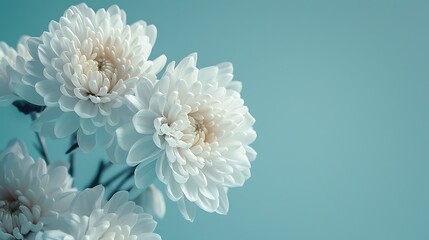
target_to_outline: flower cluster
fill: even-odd
[[[28,236],[50,227],[57,219],[59,214],[65,211],[75,195],[76,190],[72,188],[72,179],[67,172],[67,167],[58,164],[56,165],[52,164],[48,166],[42,158],[36,161],[28,155],[25,144],[18,142],[12,142],[8,148],[0,154],[0,239],[23,239]]]
[[[33,116],[33,126],[43,146],[42,137],[60,138],[71,137],[74,142],[67,153],[72,155],[77,148],[89,153],[96,145],[105,148],[112,164],[124,165],[123,180],[107,202],[104,198],[105,189],[101,184],[100,177],[107,171],[102,162],[92,184],[87,189],[80,191],[72,187],[72,178],[69,174],[69,164],[54,162],[49,164],[43,159],[33,160],[19,141],[14,143],[0,155],[0,239],[160,239],[159,235],[153,233],[156,224],[149,212],[161,218],[166,213],[163,193],[154,184],[164,185],[167,197],[177,203],[180,211],[186,220],[194,221],[197,206],[205,211],[226,214],[229,208],[228,189],[242,186],[250,176],[251,161],[256,158],[256,151],[249,145],[257,138],[253,126],[255,122],[241,96],[241,83],[233,79],[233,65],[227,62],[203,68],[197,67],[197,54],[193,53],[177,63],[168,63],[164,54],[152,60],[150,56],[157,37],[157,28],[140,20],[128,26],[125,12],[116,5],[95,11],[84,4],[69,7],[59,20],[50,23],[47,31],[36,37],[23,37],[16,50],[0,42],[0,105],[5,106],[13,103],[20,111]],[[133,176],[132,187],[125,188],[128,178]]]
[[[122,239],[160,239],[159,235],[153,233],[156,224],[151,215],[145,213],[141,207],[128,200],[128,193],[123,191],[116,193],[106,204],[103,200],[104,187],[100,185],[93,188],[89,188],[81,192],[72,187],[72,178],[68,173],[68,163],[57,162],[47,165],[44,159],[34,160],[27,152],[25,145],[19,141],[14,141],[0,155],[0,239]]]

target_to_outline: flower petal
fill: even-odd
[[[132,123],[128,123],[120,127],[116,130],[116,133],[118,144],[121,148],[128,151],[132,146],[135,142],[136,142],[141,138],[140,134],[137,133]]]
[[[195,218],[196,212],[196,210],[195,205],[194,205],[190,202],[184,198],[182,198],[182,199],[178,201],[178,206],[180,211],[185,219],[191,222],[193,222]]]
[[[136,129],[138,133],[145,134],[151,134],[155,133],[154,122],[155,118],[159,117],[158,116],[155,112],[148,110],[141,110],[135,114],[132,120],[135,128]]]
[[[63,138],[70,135],[75,132],[79,128],[80,124],[80,122],[76,114],[69,112],[71,113],[65,113],[60,116],[56,121],[54,132],[57,138]]]
[[[156,173],[154,167],[155,169],[156,161],[151,160],[153,161],[145,161],[144,164],[139,164],[136,169],[134,174],[135,180],[135,185],[140,189],[145,189],[156,180]]]
[[[139,205],[142,206],[145,211],[146,212],[156,216],[160,218],[164,217],[166,211],[166,207],[165,202],[163,195],[159,189],[154,185],[152,184],[141,194],[137,200],[136,200]]]
[[[97,105],[88,100],[80,100],[75,106],[74,110],[80,117],[85,118],[92,118],[96,116],[98,112],[98,108]]]
[[[142,135],[141,139],[136,142],[131,148],[128,154],[127,159],[127,164],[131,166],[134,166],[140,163],[144,162],[151,161],[159,157],[160,149],[153,143],[151,135]]]
[[[79,148],[83,150],[85,152],[90,152],[94,147],[96,143],[96,136],[95,134],[87,135],[83,133],[82,129],[78,129],[77,134],[77,141],[79,145]]]

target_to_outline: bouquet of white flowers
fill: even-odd
[[[233,68],[231,62],[197,69],[197,53],[190,54],[178,63],[172,62],[165,67],[167,60],[164,55],[150,61],[150,54],[157,36],[157,28],[142,21],[127,25],[125,12],[117,6],[95,11],[84,4],[68,8],[59,21],[51,21],[47,30],[37,37],[22,37],[16,50],[0,42],[0,105],[14,105],[23,113],[31,116],[40,147],[41,158],[34,160],[28,153],[23,142],[15,140],[0,156],[0,239],[160,239],[159,235],[154,233],[156,223],[150,213],[162,218],[165,212],[163,193],[153,184],[157,181],[165,185],[165,194],[176,203],[185,219],[193,222],[197,206],[205,211],[227,214],[229,206],[227,194],[229,188],[242,186],[250,176],[251,161],[255,159],[257,153],[249,146],[255,139],[254,120],[241,97],[241,83],[233,80]],[[73,187],[73,162],[75,150],[90,152],[97,144],[105,149],[110,161],[100,161],[99,169],[94,169],[94,181],[83,191]],[[71,138],[71,145],[68,151],[71,159],[67,162],[49,160],[44,136],[55,138]],[[121,164],[125,167],[106,182],[100,182],[101,177],[112,164]],[[105,187],[117,179],[122,179],[116,188],[105,197]],[[131,179],[133,184],[128,187],[125,183]]]

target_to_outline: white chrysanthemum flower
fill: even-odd
[[[144,76],[150,79],[156,79],[156,75],[165,65],[166,57],[162,56],[154,61],[148,59],[156,39],[157,31],[154,25],[148,25],[143,21],[139,21],[131,25],[126,25],[126,13],[115,5],[106,10],[102,9],[95,12],[85,4],[69,7],[58,22],[52,21],[49,26],[49,31],[43,33],[41,37],[31,38],[27,41],[28,49],[32,59],[25,63],[26,74],[21,77],[22,84],[34,90],[23,92],[21,97],[36,105],[47,105],[46,109],[35,123],[36,130],[41,131],[46,135],[58,138],[66,137],[77,131],[77,140],[81,150],[90,151],[97,142],[103,146],[110,145],[117,125],[127,110],[123,103],[124,95],[133,94],[134,86],[139,77]]]
[[[104,239],[119,240],[158,240],[162,238],[157,234],[153,233],[156,224],[151,215],[144,213],[142,208],[134,203],[128,200],[128,192],[122,191],[115,193],[108,202],[103,202],[104,188],[100,185],[93,188],[84,190],[78,194],[70,206],[69,212],[61,216],[55,229],[61,232],[56,232],[46,233],[47,235],[64,237],[66,236],[71,239],[82,240],[100,240]]]
[[[28,37],[24,36],[19,42],[16,50],[12,48],[5,43],[0,41],[0,106],[5,106],[10,104],[14,101],[20,99],[14,90],[13,83],[11,83],[11,76],[13,73],[12,69],[21,73],[26,72],[22,68],[23,64],[22,60],[26,60],[30,59],[30,55],[26,50],[24,43]],[[18,63],[17,61],[22,61]]]
[[[4,152],[0,154],[0,239],[26,239],[43,229],[49,229],[50,225],[57,220],[59,214],[65,212],[72,200],[75,194],[75,190],[71,187],[72,183],[72,179],[68,173],[67,167],[53,164],[47,167],[46,162],[42,159],[35,161],[28,155],[25,147],[22,143],[17,141],[10,145]]]
[[[197,55],[192,54],[181,61],[176,67],[174,62],[169,64],[164,75],[159,81],[154,83],[148,80],[137,85],[136,96],[128,97],[131,107],[137,112],[130,123],[118,128],[117,133],[118,146],[110,154],[115,159],[125,159],[128,165],[137,167],[135,171],[135,183],[137,187],[145,189],[157,177],[166,185],[168,198],[178,202],[180,210],[186,219],[193,220],[195,212],[193,202],[205,211],[226,214],[229,206],[227,195],[227,188],[241,186],[250,176],[250,161],[255,158],[256,153],[249,145],[256,139],[256,134],[253,129],[254,119],[250,114],[240,95],[241,86],[239,82],[232,81],[232,64],[226,63],[201,69],[196,68]]]

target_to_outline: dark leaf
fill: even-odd
[[[42,112],[45,108],[45,106],[40,106],[32,104],[24,100],[18,100],[14,102],[13,103],[13,104],[18,110],[26,115],[33,113],[38,113]]]
[[[74,143],[73,143],[71,147],[66,151],[66,154],[69,154],[78,148],[79,146],[77,142],[76,142]]]

